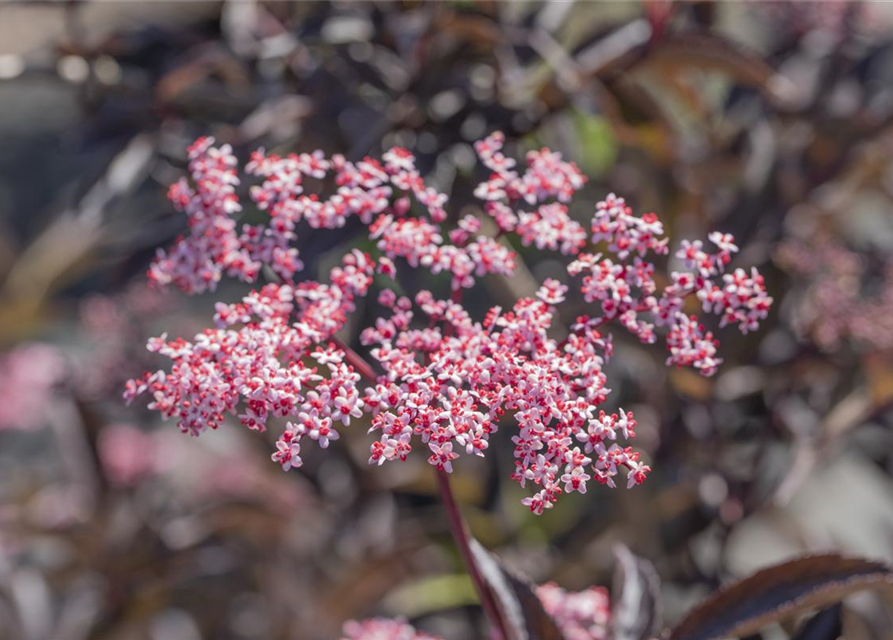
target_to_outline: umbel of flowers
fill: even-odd
[[[325,449],[351,421],[370,413],[373,437],[369,461],[376,464],[406,459],[415,447],[423,449],[432,465],[449,472],[460,453],[484,456],[499,425],[511,425],[515,462],[514,480],[533,489],[523,501],[536,514],[552,506],[563,492],[585,492],[591,480],[614,487],[617,474],[625,473],[629,487],[643,482],[649,469],[627,442],[636,435],[633,414],[600,410],[610,392],[603,369],[614,348],[605,328],[612,321],[648,344],[665,339],[669,365],[689,366],[708,376],[720,365],[715,337],[683,310],[685,298],[696,297],[704,311],[745,332],[755,329],[772,304],[758,272],[727,269],[736,248],[731,235],[711,233],[709,249],[699,241],[682,243],[677,255],[686,270],[669,274],[668,285],[659,290],[651,257],[669,252],[662,224],[654,214],[636,216],[622,198],[612,195],[597,204],[588,229],[569,215],[568,205],[585,180],[576,166],[548,149],[529,152],[524,170],[502,152],[503,137],[497,132],[475,146],[490,175],[474,192],[482,200],[481,217],[468,215],[448,225],[447,196],[426,185],[407,149],[393,148],[381,158],[350,162],[340,155],[254,153],[246,167],[253,204],[270,215],[265,225],[238,225],[237,162],[229,146],[214,147],[211,138],[198,139],[189,150],[191,178],[171,186],[170,200],[189,217],[189,231],[167,251],[160,250],[148,274],[153,282],[193,293],[213,291],[224,275],[255,283],[265,267],[277,277],[235,303],[218,303],[213,325],[191,340],[150,339],[148,348],[172,359],[171,366],[128,383],[126,399],[148,394],[151,407],[193,436],[219,427],[230,413],[252,430],[265,431],[271,418],[287,419],[272,458],[285,469],[302,466],[302,446],[309,438]],[[514,236],[521,244],[570,256],[567,283],[546,279],[533,298],[520,298],[510,308],[492,307],[483,318],[474,318],[462,305],[462,292],[490,273],[512,277],[517,259],[507,239]],[[301,227],[337,229],[354,216],[366,225],[376,248],[373,255],[353,250],[320,282],[295,279],[303,267],[295,244]],[[449,273],[452,294],[445,300],[423,290],[410,299],[386,287],[372,292],[375,272],[397,279],[407,268]],[[359,337],[375,365],[363,359],[336,338],[361,297],[374,295],[383,312]],[[579,289],[592,310],[566,328],[567,338],[555,339],[556,307],[563,303],[571,285]],[[495,233],[482,233],[487,216]]]

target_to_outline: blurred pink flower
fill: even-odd
[[[546,611],[556,622],[566,640],[603,640],[607,638],[608,624],[610,620],[610,602],[607,590],[602,587],[592,587],[580,592],[568,592],[552,582],[537,586],[536,592]]]
[[[74,357],[75,372],[71,377],[72,383],[80,397],[91,400],[104,399],[115,393],[128,378],[147,367],[145,351],[134,351],[135,344],[141,341],[146,321],[160,316],[171,307],[170,297],[166,291],[141,281],[129,285],[125,290],[112,295],[94,294],[84,299],[80,306],[80,318],[90,349]]]
[[[869,269],[869,261],[865,256],[851,250],[838,240],[817,233],[816,237],[803,240],[790,240],[782,244],[776,252],[776,260],[802,284],[791,308],[794,327],[803,336],[810,336],[823,350],[835,350],[848,340],[862,346],[884,350],[893,349],[893,260],[885,259],[875,275]]]
[[[20,345],[0,357],[0,429],[26,430],[39,428],[45,426],[49,409],[54,400],[53,396],[54,386],[62,380],[65,374],[66,364],[62,355],[54,346],[38,343]]]
[[[184,443],[177,433],[164,429],[151,432],[155,450],[153,472],[164,482],[175,487],[178,494],[188,501],[204,504],[213,500],[245,500],[263,503],[275,511],[289,512],[300,507],[306,511],[312,508],[312,498],[301,478],[287,477],[277,473],[267,465],[264,458],[246,454],[240,438],[225,439],[211,443],[200,440],[194,440]]]
[[[127,424],[113,424],[105,427],[100,433],[98,445],[100,458],[107,477],[114,485],[130,487],[137,484],[155,470],[157,446],[152,434],[147,433],[134,426]]]
[[[554,620],[565,640],[605,640],[608,636],[608,625],[610,621],[610,602],[608,591],[603,587],[592,587],[580,592],[568,592],[554,583],[546,583],[535,588],[536,595],[541,601],[546,612]],[[344,640],[440,640],[442,639],[418,631],[402,619],[373,618],[360,621],[348,621],[343,628]]]
[[[361,621],[349,621],[344,624],[343,631],[344,636],[341,640],[442,640],[441,638],[418,631],[404,621],[384,618],[375,618]]]

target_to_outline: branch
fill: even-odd
[[[479,597],[483,609],[491,624],[498,633],[501,640],[508,640],[512,637],[507,632],[506,624],[494,599],[493,594],[483,577],[470,547],[470,535],[459,510],[450,486],[449,474],[439,467],[436,471],[441,498],[446,510],[451,531]]]

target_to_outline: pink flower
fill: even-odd
[[[558,305],[566,299],[566,294],[569,289],[569,287],[552,278],[545,280],[543,284],[537,292],[537,297],[544,302],[550,305]]]
[[[452,472],[452,466],[451,461],[459,457],[458,454],[452,451],[453,446],[450,441],[442,445],[438,445],[432,442],[428,444],[432,453],[428,461],[433,465],[450,473]]]
[[[318,442],[322,448],[327,448],[330,440],[337,440],[339,437],[338,433],[332,429],[332,421],[330,417],[319,417],[317,409],[313,409],[310,414],[302,413],[298,415],[299,423],[297,426],[297,431],[299,435],[305,435]]]
[[[293,467],[298,467],[302,466],[302,461],[300,455],[300,438],[302,434],[298,425],[288,422],[285,430],[276,443],[276,452],[271,456],[273,461],[281,465],[283,470],[287,471]]]
[[[518,213],[518,223],[515,229],[525,246],[535,245],[538,249],[547,249],[567,254],[576,254],[586,243],[587,236],[584,227],[569,217],[567,206],[557,203],[541,205],[536,212],[526,212],[522,211]]]

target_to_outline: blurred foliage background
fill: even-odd
[[[340,152],[354,160],[397,144],[413,149],[424,172],[451,197],[452,216],[468,211],[479,175],[471,142],[501,129],[518,151],[546,144],[576,161],[591,179],[571,210],[582,220],[608,191],[624,195],[638,211],[657,211],[672,238],[701,237],[714,228],[736,234],[742,265],[759,265],[777,304],[759,334],[722,333],[725,363],[714,379],[664,368],[661,350],[644,348],[617,332],[617,355],[609,366],[610,405],[636,411],[640,443],[655,470],[643,488],[569,496],[542,518],[528,515],[509,476],[510,448],[494,446],[486,461],[461,460],[453,481],[475,537],[538,582],[553,580],[570,590],[609,583],[618,540],[654,563],[661,578],[668,624],[723,581],[801,552],[828,549],[893,561],[893,357],[893,6],[858,2],[653,2],[100,3],[0,3],[0,637],[15,639],[336,638],[343,619],[375,614],[408,616],[418,626],[451,638],[481,638],[481,615],[437,501],[434,475],[422,457],[381,469],[366,467],[368,439],[361,424],[324,455],[307,455],[305,469],[284,475],[269,459],[273,442],[233,426],[201,439],[189,439],[142,408],[122,406],[122,382],[157,364],[143,348],[146,338],[164,331],[189,337],[209,322],[216,299],[233,300],[244,291],[237,283],[198,299],[147,290],[143,275],[156,247],[169,242],[186,224],[165,201],[166,186],[184,173],[186,145],[201,134],[231,143],[244,158],[252,149]],[[846,638],[892,638],[893,618],[870,593],[846,601]],[[510,283],[494,279],[477,305],[524,294],[561,267],[535,250],[520,250],[527,269]],[[300,252],[312,278],[358,240],[347,232],[302,237]],[[777,628],[764,637],[785,638],[788,630]]]

